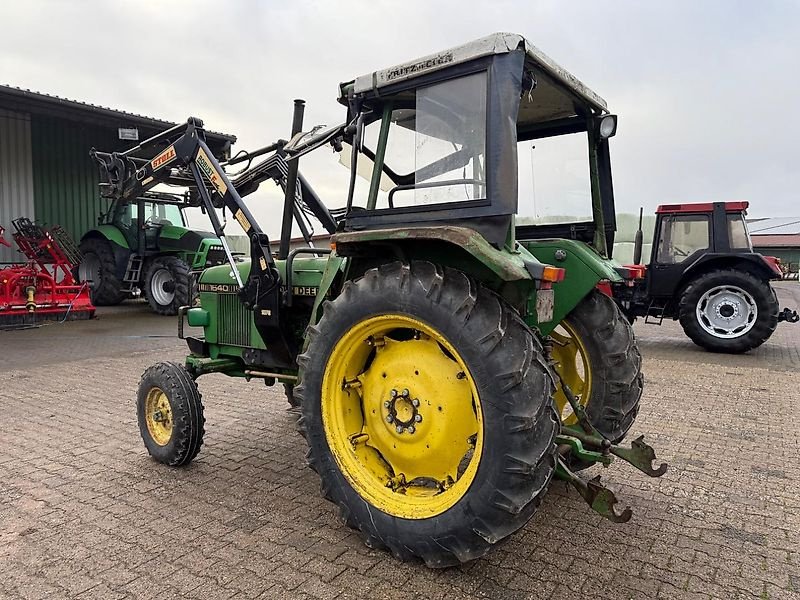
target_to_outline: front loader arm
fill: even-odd
[[[208,214],[215,232],[221,241],[234,276],[239,286],[239,296],[244,306],[254,312],[255,325],[272,355],[275,366],[292,367],[296,352],[284,327],[285,319],[281,319],[280,289],[282,282],[271,253],[269,237],[262,230],[228,177],[206,144],[202,121],[191,117],[186,124],[172,128],[143,142],[139,146],[122,153],[103,153],[92,150],[91,155],[99,163],[101,178],[101,192],[104,196],[119,199],[134,199],[159,184],[177,180],[172,169],[188,169],[203,206]],[[223,206],[229,210],[250,240],[251,266],[247,281],[242,282],[215,208]],[[177,135],[181,135],[150,161],[130,156],[135,152],[168,141]]]

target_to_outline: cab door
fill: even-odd
[[[650,295],[664,297],[673,295],[686,268],[702,255],[710,251],[712,228],[709,214],[665,214],[659,216],[656,242],[653,247],[650,265],[648,269],[648,290]]]

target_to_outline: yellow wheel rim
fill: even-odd
[[[429,518],[445,512],[464,496],[475,477],[480,460],[483,438],[483,425],[480,401],[472,376],[455,348],[437,331],[421,321],[403,315],[389,314],[369,318],[352,327],[337,343],[330,354],[323,378],[321,398],[322,423],[329,447],[341,471],[360,496],[371,505],[390,515],[411,519]]]
[[[148,431],[153,440],[160,446],[164,446],[168,444],[172,436],[173,424],[171,406],[165,393],[159,387],[154,387],[149,390],[145,400],[145,419]]]
[[[555,363],[555,368],[561,380],[565,382],[576,397],[581,406],[586,407],[591,396],[592,382],[592,375],[587,351],[575,329],[566,321],[562,321],[558,327],[549,335],[552,341],[552,357]],[[568,402],[563,390],[559,384],[554,397],[557,412],[565,425],[571,425],[577,422],[577,418]]]

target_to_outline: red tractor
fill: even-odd
[[[797,312],[788,309],[780,310],[777,297],[769,281],[783,278],[777,259],[753,252],[745,218],[748,202],[716,202],[706,203],[660,205],[657,210],[650,265],[641,265],[642,242],[641,221],[636,236],[633,267],[642,275],[633,285],[616,284],[613,291],[615,299],[631,322],[637,317],[644,317],[646,323],[661,324],[664,318],[679,320],[685,332],[697,345],[714,352],[740,353],[754,349],[769,339],[780,321],[798,322]]]

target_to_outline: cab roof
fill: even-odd
[[[536,92],[540,110],[550,118],[558,118],[575,112],[562,91],[568,91],[590,107],[593,112],[601,114],[608,112],[606,101],[521,35],[499,32],[452,48],[387,68],[368,73],[340,86],[341,99],[347,96],[348,91],[355,95],[372,95],[385,87],[449,68],[453,66],[487,56],[505,54],[521,49],[526,53],[525,64],[536,76],[543,75],[551,82],[536,82],[549,85],[537,85]],[[527,102],[522,101],[521,110],[525,110]],[[542,103],[551,105],[546,111]]]

